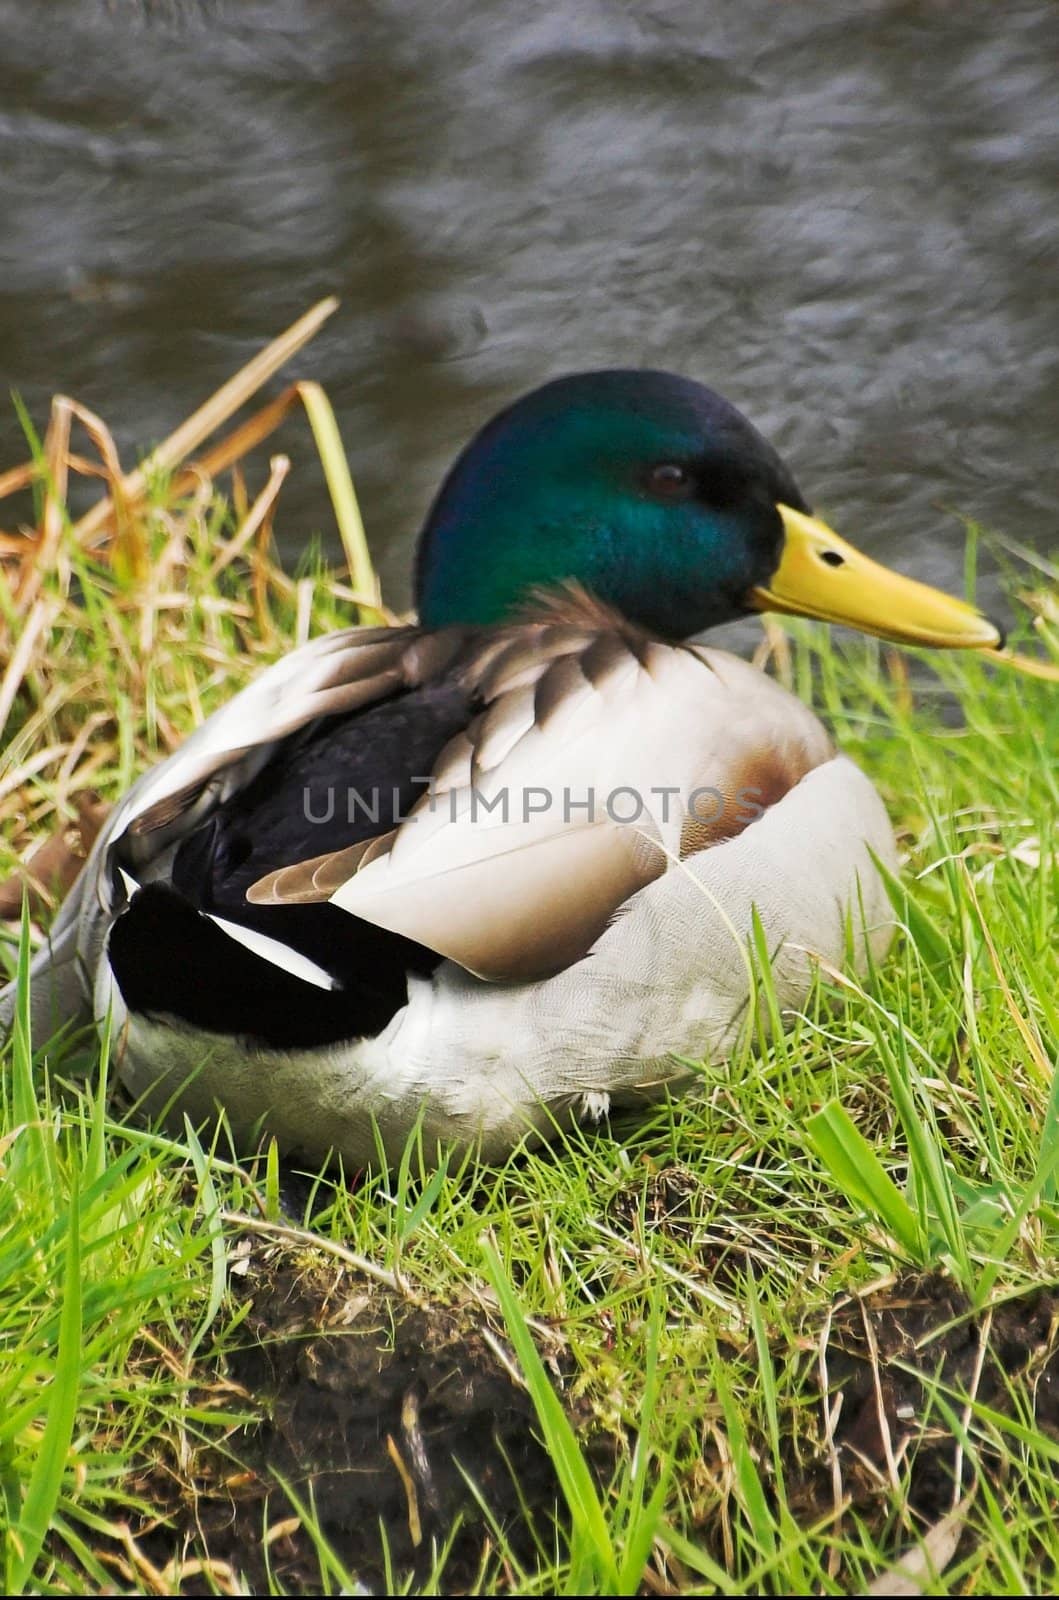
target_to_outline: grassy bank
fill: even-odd
[[[4,1053],[0,1131],[0,1491],[9,1589],[142,1593],[346,1590],[711,1593],[1047,1592],[1059,1572],[1059,1105],[1054,1086],[1059,1040],[1059,690],[974,659],[926,657],[912,684],[906,656],[795,625],[772,633],[772,667],[817,708],[878,784],[900,829],[906,891],[894,886],[903,931],[885,968],[864,984],[826,972],[805,1012],[768,1043],[754,1023],[730,1062],[702,1068],[697,1093],[656,1113],[484,1167],[469,1159],[422,1178],[413,1148],[396,1173],[292,1175],[272,1150],[232,1150],[221,1123],[176,1139],[152,1129],[111,1090],[106,1052],[93,1041],[30,1041],[23,1026]],[[0,880],[31,881],[34,933],[45,926],[102,807],[265,663],[376,597],[310,552],[290,575],[272,557],[271,522],[282,517],[281,465],[260,490],[162,461],[110,519],[70,526],[53,437],[39,445],[36,540],[4,539]],[[1057,572],[1024,562],[1016,581],[1057,657]],[[759,1017],[771,1011],[767,962],[759,962]],[[11,921],[5,959],[17,966],[19,927]],[[347,514],[346,555],[360,560]]]

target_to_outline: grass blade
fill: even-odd
[[[806,1130],[813,1149],[841,1190],[852,1203],[880,1221],[908,1254],[923,1263],[927,1256],[926,1239],[917,1217],[843,1107],[833,1100],[808,1119]]]
[[[67,1244],[55,1371],[49,1393],[47,1416],[43,1438],[19,1517],[19,1538],[13,1561],[9,1561],[9,1591],[20,1594],[27,1585],[58,1505],[77,1413],[82,1356],[82,1321],[79,1195],[76,1170],[71,1175]]]
[[[319,383],[307,381],[299,384],[298,389],[308,416],[323,468],[347,562],[353,589],[365,602],[360,607],[361,620],[366,623],[384,620],[377,608],[379,587],[347,459],[330,402]]]
[[[572,1521],[574,1534],[582,1537],[593,1555],[606,1592],[619,1593],[618,1571],[606,1519],[588,1467],[571,1424],[546,1373],[520,1306],[491,1240],[481,1240],[489,1279],[503,1311],[505,1323],[536,1412]]]

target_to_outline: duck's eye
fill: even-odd
[[[681,464],[674,462],[662,462],[652,467],[648,476],[648,487],[651,493],[665,499],[676,500],[684,498],[690,493],[692,486],[692,478],[690,472]]]

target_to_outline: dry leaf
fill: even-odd
[[[968,1495],[955,1508],[926,1532],[917,1546],[904,1553],[889,1571],[876,1578],[862,1593],[874,1597],[910,1597],[923,1595],[929,1585],[938,1578],[952,1560],[964,1528],[970,1499]]]
[[[76,797],[78,817],[72,827],[63,827],[37,847],[16,875],[0,886],[0,918],[12,919],[20,916],[23,894],[27,894],[31,916],[49,908],[72,887],[111,807],[96,796],[85,793]]]

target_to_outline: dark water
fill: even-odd
[[[652,363],[702,377],[740,404],[788,456],[806,492],[846,535],[937,581],[957,578],[963,533],[954,512],[1055,549],[1059,391],[1056,352],[1059,7],[1051,0],[888,3],[758,0],[617,4],[612,0],[200,0],[0,0],[0,382],[19,389],[40,419],[53,389],[74,393],[109,419],[128,453],[164,434],[259,345],[327,291],[341,294],[342,311],[297,366],[330,388],[392,598],[403,599],[410,540],[443,466],[473,427],[508,397],[560,371],[589,365]],[[288,442],[306,463],[291,485],[281,532],[289,548],[330,519],[301,429]],[[23,454],[7,412],[0,421],[0,465]]]

